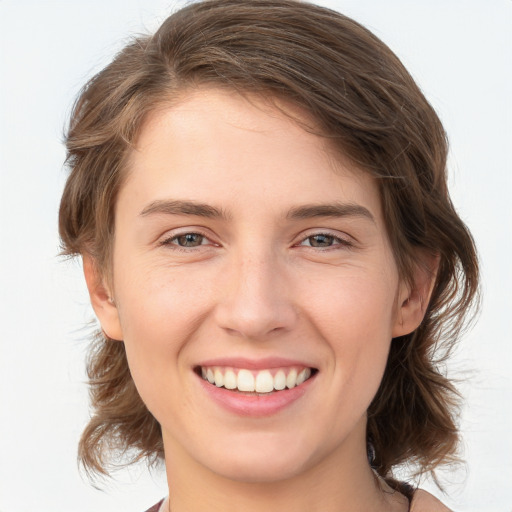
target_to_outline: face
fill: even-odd
[[[349,456],[364,456],[366,411],[381,381],[392,337],[403,333],[399,306],[407,292],[400,282],[384,226],[376,183],[366,174],[330,155],[323,139],[306,132],[286,116],[254,97],[250,101],[234,94],[206,89],[189,94],[179,105],[154,113],[146,122],[131,158],[127,179],[117,200],[112,284],[115,301],[110,314],[99,313],[104,330],[113,338],[124,339],[131,372],[142,399],[162,426],[166,455],[182,465],[191,464],[234,480],[265,481],[292,477],[319,464],[344,461]]]

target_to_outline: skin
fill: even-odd
[[[401,511],[408,510],[405,497],[391,493],[374,476],[366,460],[366,412],[382,378],[392,338],[413,331],[421,321],[431,283],[419,273],[412,289],[400,280],[385,229],[377,186],[370,176],[331,154],[323,139],[308,132],[263,100],[212,89],[201,89],[186,95],[179,104],[153,113],[142,127],[116,207],[113,274],[107,282],[85,254],[84,267],[93,305],[106,334],[125,343],[130,368],[141,397],[162,426],[172,512],[215,511]],[[281,357],[297,359],[318,370],[303,397],[271,416],[254,418],[233,414],[212,401],[193,369],[203,361],[218,357]],[[179,200],[206,204],[224,213],[223,218],[163,211],[154,202]],[[302,206],[328,204],[357,206],[361,211],[338,216],[290,217],[290,212]],[[195,232],[195,247],[182,247],[177,236]]]

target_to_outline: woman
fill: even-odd
[[[61,202],[60,231],[66,253],[82,255],[86,281],[101,330],[91,352],[89,371],[94,414],[80,442],[80,460],[89,471],[107,473],[118,454],[165,460],[170,496],[152,509],[173,512],[204,510],[430,511],[447,509],[433,497],[393,478],[393,467],[409,462],[422,474],[457,459],[456,391],[439,366],[453,345],[478,289],[478,268],[472,237],[453,209],[446,186],[446,139],[440,121],[396,56],[371,33],[345,16],[310,4],[288,0],[213,0],[191,4],[166,20],[154,36],[136,39],[84,88],[72,114],[67,140],[70,175]]]

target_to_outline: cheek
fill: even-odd
[[[137,343],[146,345],[156,343],[162,343],[167,347],[171,341],[169,331],[177,334],[171,338],[179,338],[178,334],[181,329],[192,328],[193,324],[192,319],[205,305],[205,299],[209,288],[204,284],[209,282],[207,276],[202,272],[169,268],[169,266],[161,263],[151,264],[135,261],[131,263],[127,261],[116,277],[116,295],[119,295],[119,312],[126,343],[131,343],[133,338],[137,338]]]
[[[339,394],[334,399],[339,400],[341,394],[345,407],[348,400],[356,409],[366,409],[376,393],[384,372],[390,347],[395,316],[395,298],[396,280],[392,277],[381,279],[375,279],[364,276],[343,279],[343,284],[323,285],[321,293],[310,293],[308,315],[330,351],[328,367],[329,377]],[[335,407],[341,406],[341,401],[331,404]]]
[[[171,386],[173,381],[180,378],[180,372],[184,372],[182,362],[187,343],[193,337],[206,308],[205,291],[200,279],[191,279],[189,274],[157,271],[153,267],[136,266],[136,272],[130,270],[130,265],[117,274],[116,293],[119,297],[118,304],[119,314],[130,370],[139,392],[150,409],[152,398],[157,396],[154,389],[161,383],[166,383]]]
[[[376,342],[383,337],[390,341],[395,318],[395,310],[397,283],[397,279],[391,271],[389,275],[369,272],[365,269],[347,269],[347,272],[341,272],[323,279],[318,276],[307,283],[302,292],[305,298],[302,302],[307,305],[306,313],[316,320],[318,329],[340,334],[341,338],[355,338],[371,344],[373,339]]]

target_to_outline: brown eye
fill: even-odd
[[[187,234],[180,235],[172,239],[172,243],[173,243],[182,247],[188,247],[188,248],[201,246],[206,238],[202,235],[197,233],[185,233]]]

